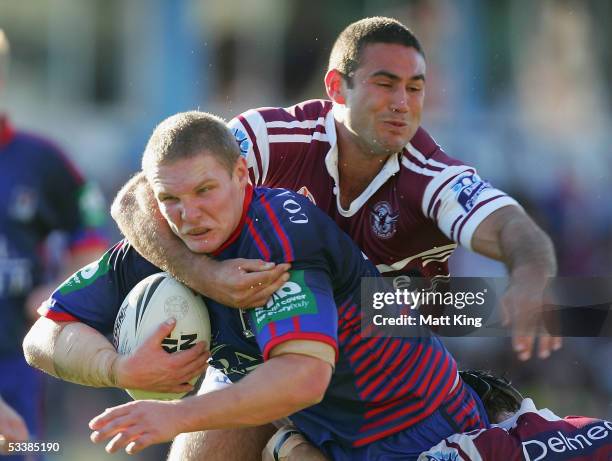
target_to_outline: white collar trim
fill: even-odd
[[[343,209],[340,203],[339,185],[338,156],[337,137],[335,125],[334,111],[337,111],[338,106],[334,103],[332,110],[327,115],[325,121],[325,126],[330,144],[330,149],[326,155],[325,159],[325,163],[328,173],[334,180],[334,188],[333,192],[336,197],[336,201],[338,212],[345,217],[350,217],[357,213],[360,209],[367,201],[387,180],[400,171],[399,157],[399,153],[394,154],[389,157],[381,170],[364,191],[352,202],[347,210]]]

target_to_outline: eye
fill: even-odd
[[[201,195],[201,194],[205,194],[207,192],[211,189],[209,186],[204,186],[199,188],[198,188],[196,192]]]
[[[173,203],[179,200],[178,199],[178,198],[171,196],[165,195],[160,197],[159,196],[159,201],[163,203]]]
[[[375,84],[380,87],[389,88],[393,87],[392,86],[392,84],[388,82],[376,82]]]

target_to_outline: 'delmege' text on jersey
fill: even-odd
[[[577,416],[559,417],[547,409],[538,410],[531,399],[525,399],[522,403],[520,410],[511,418],[489,429],[479,430],[452,436],[447,438],[420,456],[417,461],[484,461],[507,460],[543,461],[609,461],[612,457],[612,422],[593,418]]]

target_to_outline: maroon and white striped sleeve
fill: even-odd
[[[435,155],[427,159],[427,163],[438,168],[428,168],[427,172],[431,179],[426,186],[421,203],[424,215],[434,221],[442,232],[452,240],[471,250],[471,239],[479,224],[495,211],[509,205],[521,206],[514,199],[481,178],[473,167],[460,164],[446,164],[442,161],[449,158],[442,154],[439,162]]]
[[[246,158],[251,182],[257,186],[262,185],[265,181],[268,171],[270,157],[269,140],[268,133],[265,120],[259,111],[255,110],[249,110],[233,118],[228,124],[236,139],[239,145],[242,155]]]

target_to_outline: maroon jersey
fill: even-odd
[[[538,411],[530,399],[525,399],[519,411],[511,418],[489,429],[474,431],[449,437],[428,451],[421,454],[417,461],[485,461],[496,460],[521,461],[610,461],[612,457],[612,422],[587,417],[571,416],[562,419],[546,409]]]
[[[339,227],[348,233],[384,276],[393,276],[401,274],[421,275],[432,279],[448,277],[448,259],[458,243],[470,248],[471,237],[479,223],[494,211],[506,205],[517,205],[513,199],[479,178],[475,169],[446,155],[424,129],[420,128],[401,152],[390,156],[382,169],[360,196],[353,201],[348,209],[343,209],[339,200],[338,188],[339,178],[334,105],[331,101],[311,100],[286,108],[263,108],[246,111],[229,122],[249,166],[251,181],[257,185],[291,189],[307,196],[335,220]]]

